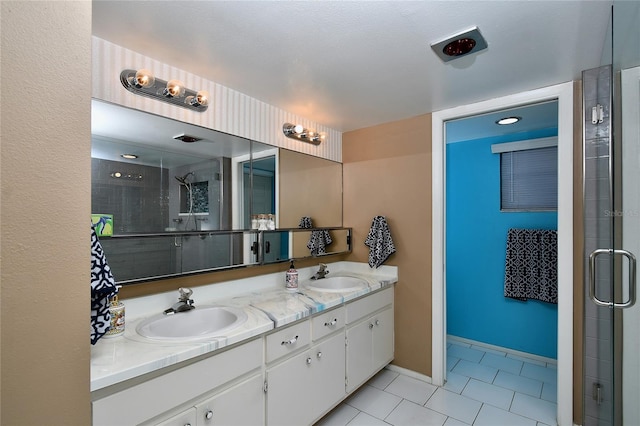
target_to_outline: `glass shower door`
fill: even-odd
[[[584,328],[585,333],[584,384],[584,414],[583,425],[640,425],[640,302],[636,303],[637,283],[640,279],[634,254],[640,256],[640,2],[614,1],[612,17],[611,50],[603,54],[603,62],[609,65],[583,72],[584,104],[584,180],[585,250],[588,262],[587,271],[589,284],[586,290]]]
[[[620,71],[614,92],[620,97],[613,103],[607,91],[616,77],[610,65],[583,72],[585,95],[585,152],[584,167],[585,247],[588,254],[588,282],[585,309],[585,414],[584,425],[640,425],[640,303],[636,303],[638,275],[635,253],[640,252],[640,67]]]
[[[621,245],[633,253],[640,254],[640,91],[640,67],[621,70],[621,101],[622,141],[621,145],[622,165],[622,196]],[[621,355],[621,364],[620,385],[615,388],[619,393],[613,397],[621,400],[622,410],[622,425],[640,425],[640,302],[621,311],[621,331],[614,335],[614,347],[620,347]],[[633,299],[635,289],[623,286],[622,289],[627,291],[621,295],[626,299]],[[622,281],[633,284],[634,278],[624,274],[624,267]]]

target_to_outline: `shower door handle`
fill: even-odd
[[[620,249],[595,249],[589,256],[589,297],[596,305],[609,307],[610,308],[627,308],[633,306],[636,301],[636,258],[631,252]],[[611,301],[604,301],[599,299],[596,295],[596,257],[602,254],[614,255],[621,255],[627,257],[629,264],[629,270],[628,289],[629,298],[626,302],[618,303]]]

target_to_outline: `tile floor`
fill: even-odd
[[[526,358],[476,345],[449,340],[447,354],[447,382],[444,387],[438,387],[409,376],[385,369],[380,372],[354,394],[321,420],[316,426],[354,426],[423,425],[452,426],[457,425],[516,426],[522,425],[533,426],[556,425],[556,389],[557,377],[555,365],[534,359]]]

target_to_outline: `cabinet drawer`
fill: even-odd
[[[314,342],[344,327],[345,323],[345,307],[341,307],[320,314],[312,318],[312,336]]]
[[[391,287],[373,294],[346,305],[346,320],[347,324],[351,324],[368,315],[388,305],[393,303],[394,294],[393,293],[393,287]]]
[[[171,408],[176,407],[183,403],[228,382],[252,370],[259,368],[262,364],[262,339],[255,340],[192,364],[165,374],[92,402],[93,416],[93,426],[108,425],[113,425],[114,419],[114,413],[118,413],[118,425],[135,425],[152,418]]]
[[[267,336],[266,341],[266,359],[267,363],[271,362],[283,356],[293,352],[307,345],[310,341],[310,328],[309,321],[306,320],[281,330]]]

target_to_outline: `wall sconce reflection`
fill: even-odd
[[[125,88],[131,92],[140,95],[149,97],[200,112],[204,112],[208,108],[209,100],[209,93],[206,91],[196,91],[186,88],[184,83],[179,80],[174,79],[167,81],[157,78],[148,70],[144,69],[137,70],[125,69],[120,73],[120,81]]]

